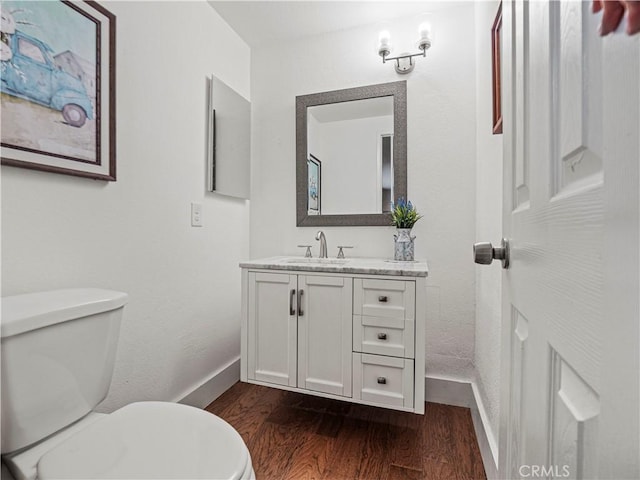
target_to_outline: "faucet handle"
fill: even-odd
[[[309,245],[298,245],[298,247],[302,248],[306,248],[305,257],[306,258],[311,258],[312,256],[311,247],[313,246]]]
[[[337,247],[339,250],[337,256],[337,258],[341,258],[339,259],[345,258],[345,256],[343,250],[344,249],[350,249],[354,248],[353,246],[343,245],[338,245]]]

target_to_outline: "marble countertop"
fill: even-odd
[[[413,277],[426,277],[428,273],[428,266],[426,261],[401,262],[389,259],[361,258],[354,257],[342,259],[330,258],[309,258],[290,256],[280,256],[241,262],[239,267],[251,269],[323,272],[353,274],[387,275]]]

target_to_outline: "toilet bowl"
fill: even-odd
[[[106,396],[112,373],[122,311],[127,299],[126,294],[100,289],[71,289],[2,298],[1,350],[2,362],[2,458],[16,479],[255,479],[249,452],[241,437],[227,422],[212,414],[194,407],[174,403],[149,401],[129,404],[110,414],[99,414],[92,411]]]
[[[37,478],[44,480],[53,479],[116,479],[120,478],[159,479],[202,479],[206,478],[249,479],[252,475],[250,456],[240,435],[226,422],[212,414],[189,406],[164,402],[140,402],[130,404],[95,422],[45,454],[40,460],[37,467]]]

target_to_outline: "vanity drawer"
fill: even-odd
[[[415,282],[411,281],[391,280],[370,279],[354,278],[354,314],[367,316],[406,319],[413,320],[415,317]]]
[[[411,320],[394,319],[382,317],[373,317],[353,315],[353,351],[359,352],[398,357],[414,358],[414,322]]]
[[[385,356],[353,353],[353,398],[386,406],[413,408],[414,386],[414,361],[409,359],[387,357]]]

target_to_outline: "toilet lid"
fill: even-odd
[[[248,468],[250,461],[249,453],[241,437],[228,423],[211,413],[189,406],[165,402],[140,402],[130,404],[99,420],[69,438],[43,456],[38,464],[38,479],[58,479],[239,479]]]

